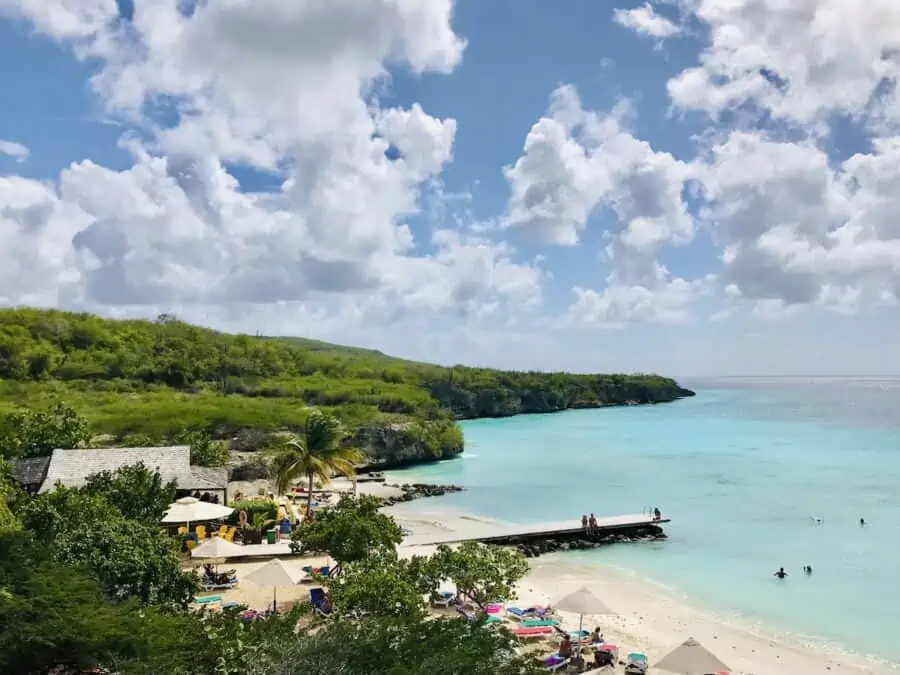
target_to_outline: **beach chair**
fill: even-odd
[[[562,657],[558,654],[552,654],[544,658],[543,662],[545,670],[549,672],[555,672],[566,668],[572,659],[569,658]]]
[[[234,537],[237,531],[237,526],[232,526],[227,528],[225,535],[222,537],[228,541],[233,542]]]
[[[553,627],[545,626],[539,626],[537,627],[529,627],[515,628],[511,631],[514,636],[523,639],[535,639],[549,636],[554,634]]]
[[[227,525],[221,525],[218,530],[218,531],[215,536],[217,536],[223,539],[225,539],[229,528],[228,527]]]
[[[478,615],[474,612],[467,612],[464,608],[456,606],[456,611],[470,623],[473,623],[479,620]],[[486,618],[482,618],[486,624],[496,624],[502,621],[499,617],[491,615],[486,615]]]
[[[593,646],[594,650],[594,664],[595,668],[603,668],[607,666],[615,667],[618,660],[618,648],[616,645],[607,643],[598,643]]]
[[[649,667],[648,658],[642,653],[629,653],[626,658],[626,663],[624,671],[626,675],[645,675]]]
[[[195,532],[199,540],[206,539],[206,529],[204,525],[197,525],[195,528]]]
[[[441,592],[432,594],[430,601],[431,606],[437,608],[449,608],[455,596],[455,594],[451,592]]]
[[[555,619],[524,619],[526,620],[520,621],[518,625],[524,628],[539,627],[553,627],[559,625],[559,621]]]
[[[195,604],[202,605],[206,605],[223,601],[221,595],[212,595],[210,596],[195,597],[193,601]]]
[[[177,531],[178,536],[182,536],[188,533],[188,530],[187,526],[180,526]]]
[[[329,617],[333,610],[325,610],[325,602],[326,598],[324,589],[320,588],[312,588],[310,591],[310,601],[316,614],[322,617]]]

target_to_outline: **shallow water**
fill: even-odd
[[[466,452],[462,458],[400,472],[404,479],[464,484],[468,491],[435,499],[433,505],[513,522],[532,522],[576,517],[591,510],[599,516],[638,512],[655,505],[672,518],[666,542],[613,546],[573,556],[634,570],[712,607],[799,636],[823,639],[857,652],[900,661],[900,485],[900,382],[832,380],[746,380],[693,383],[699,396],[667,405],[582,411],[465,422]],[[784,565],[790,578],[778,582],[772,573]],[[815,568],[811,578],[801,574],[806,563]],[[861,516],[870,524],[860,528]]]

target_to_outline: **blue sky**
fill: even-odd
[[[113,0],[3,0],[0,4],[0,76],[7,105],[0,109],[0,304],[53,306],[117,316],[153,316],[164,311],[225,330],[306,335],[427,360],[542,369],[656,371],[681,375],[764,374],[900,374],[897,349],[900,237],[900,101],[894,90],[900,66],[900,8],[885,0],[860,5],[846,0],[805,0],[788,12],[778,0],[660,0],[656,2],[536,2],[349,0],[260,4],[237,0],[193,4],[156,0],[126,6]]]

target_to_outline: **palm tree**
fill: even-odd
[[[319,411],[312,411],[307,418],[302,435],[296,436],[286,442],[284,448],[275,458],[273,468],[278,494],[283,494],[298,477],[305,476],[308,481],[308,494],[307,515],[311,514],[313,488],[315,479],[326,482],[334,473],[351,477],[355,475],[355,464],[363,458],[364,454],[361,450],[343,446],[342,442],[346,437],[346,433],[337,419]]]

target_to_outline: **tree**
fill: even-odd
[[[346,432],[336,418],[314,409],[306,418],[303,434],[287,441],[283,451],[275,457],[274,466],[278,494],[283,494],[291,483],[301,476],[307,477],[308,492],[307,514],[311,513],[313,488],[315,478],[326,481],[335,473],[350,476],[354,474],[354,465],[362,459],[363,454],[360,450],[343,446],[342,442],[346,436]]]
[[[164,484],[159,473],[146,468],[142,463],[135,465],[121,467],[114,472],[104,471],[90,476],[83,489],[86,494],[103,497],[107,502],[119,510],[126,518],[139,521],[148,525],[157,525],[163,517],[169,505],[174,501],[177,486],[174,481]]]
[[[392,551],[370,556],[346,565],[338,577],[330,576],[323,580],[331,595],[335,612],[342,615],[353,612],[382,616],[425,616],[425,604],[424,597],[428,590],[422,579],[417,575],[418,567],[413,563],[401,559]]]
[[[48,456],[55,448],[75,448],[85,446],[91,440],[86,420],[69,407],[59,402],[47,410],[8,413],[0,422],[0,457],[11,458]]]
[[[20,523],[12,511],[9,504],[14,489],[9,479],[9,465],[0,457],[0,534],[7,532],[12,532],[20,529]]]
[[[82,565],[88,568],[106,594],[114,600],[133,598],[144,604],[171,605],[185,607],[192,599],[198,585],[196,574],[182,572],[175,544],[155,525],[149,525],[127,518],[104,498],[83,490],[59,487],[55,491],[40,495],[26,502],[18,515],[25,529],[47,541],[53,541],[52,551],[54,559],[61,564]]]
[[[527,560],[518,551],[508,548],[482,545],[474,542],[466,542],[455,549],[441,544],[426,566],[428,576],[434,584],[443,579],[449,579],[456,585],[458,592],[470,599],[483,610],[487,604],[513,597],[516,583],[528,572]]]
[[[378,500],[367,495],[356,499],[344,495],[335,508],[323,512],[314,519],[305,519],[293,534],[291,547],[294,552],[315,552],[326,553],[336,561],[336,574],[345,564],[361,561],[369,557],[387,552],[393,553],[397,544],[402,541],[402,530],[391,517],[379,511],[380,505]]]
[[[213,672],[205,669],[194,670],[205,636],[199,622],[187,613],[164,613],[129,602],[113,603],[108,601],[87,569],[58,563],[49,548],[23,534],[0,534],[0,673],[43,674],[58,666],[81,670],[101,665],[114,666],[122,673],[136,673],[139,669],[127,665],[140,663],[147,673],[174,673]],[[210,666],[216,661],[207,659]]]
[[[460,619],[394,615],[366,617],[360,620],[334,619],[317,630],[301,632],[297,639],[282,641],[256,655],[245,672],[285,675],[308,672],[318,675],[370,675],[374,673],[390,675],[535,675],[546,672],[536,660],[517,655],[515,641],[508,631],[478,623],[470,624]]]
[[[190,461],[192,465],[212,467],[224,466],[228,462],[229,454],[227,447],[221,442],[212,440],[208,433],[198,431],[194,431],[183,434],[180,440],[190,446]]]

